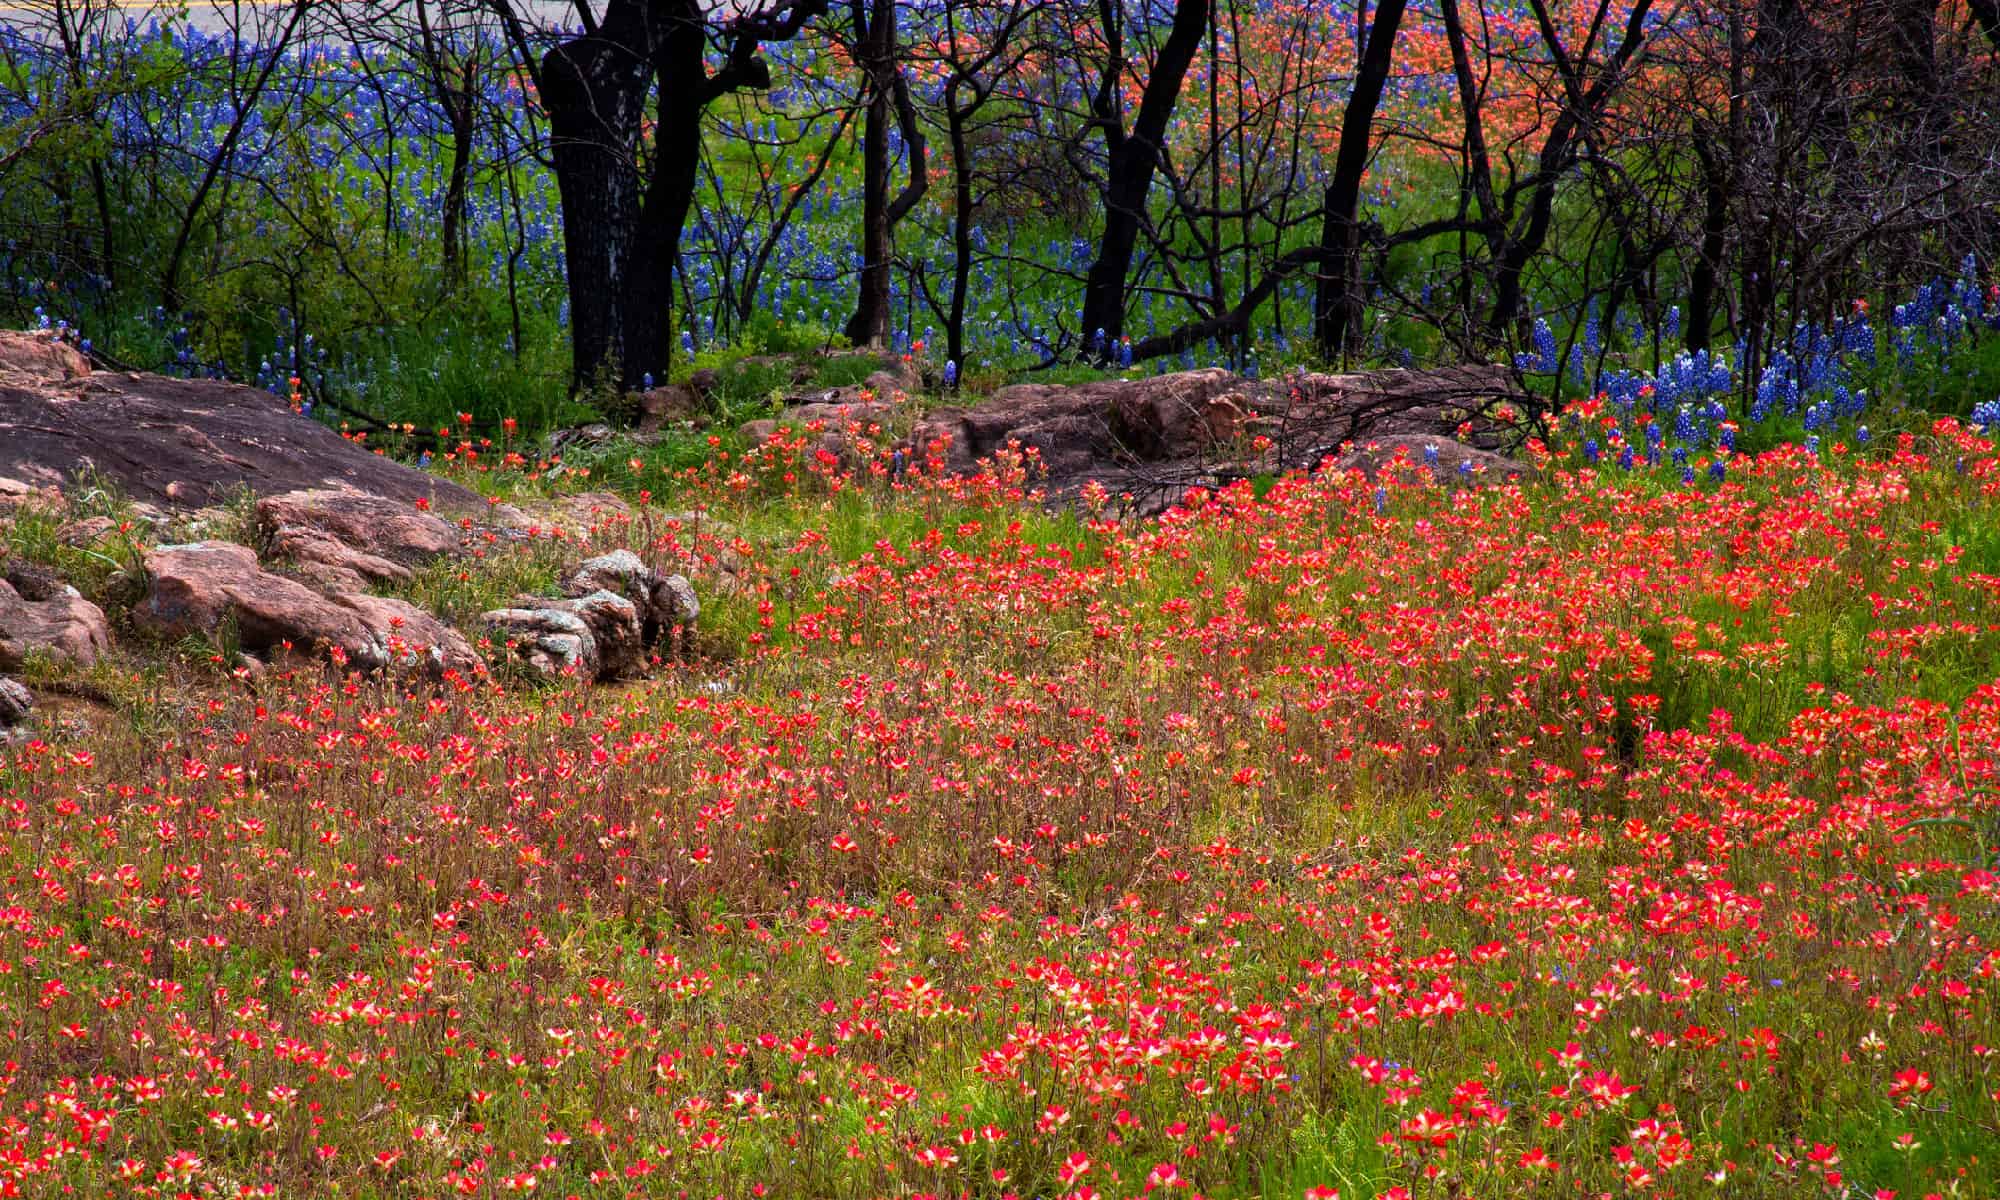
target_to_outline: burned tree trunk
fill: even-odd
[[[550,125],[552,162],[561,200],[569,287],[573,385],[637,388],[648,374],[664,379],[673,355],[671,288],[685,219],[691,207],[700,164],[702,111],[715,99],[734,91],[769,87],[769,67],[757,53],[759,42],[789,39],[824,8],[822,0],[794,0],[757,7],[737,6],[733,17],[718,25],[698,0],[612,0],[597,23],[552,48],[543,58],[538,82]],[[719,29],[728,38],[727,60],[712,74],[706,64],[709,35]],[[656,98],[657,116],[648,145],[649,99]],[[509,0],[493,0],[511,21]]]
[[[895,7],[889,0],[851,0],[857,54],[869,79],[862,141],[863,175],[862,255],[856,307],[843,332],[854,345],[880,345],[888,331],[890,300],[890,233],[888,215],[889,200],[891,95],[887,77],[894,73]]]
[[[1362,313],[1358,209],[1360,188],[1369,157],[1374,117],[1387,81],[1395,39],[1405,7],[1405,0],[1384,0],[1377,8],[1361,54],[1360,66],[1344,114],[1333,176],[1327,188],[1320,250],[1321,261],[1315,299],[1315,338],[1321,355],[1330,359],[1348,354],[1358,336]]]
[[[551,154],[561,203],[569,294],[574,383],[581,387],[604,381],[605,374],[620,371],[628,356],[628,311],[622,300],[641,236],[642,186],[637,155],[652,75],[653,40],[644,7],[631,3],[611,6],[596,32],[556,45],[543,59],[540,96],[549,120]]]
[[[1138,113],[1128,133],[1115,102],[1123,68],[1118,6],[1107,1],[1098,7],[1112,51],[1092,107],[1106,144],[1105,225],[1096,256],[1087,274],[1082,315],[1083,337],[1093,340],[1100,329],[1105,336],[1096,353],[1104,356],[1110,343],[1122,335],[1127,279],[1145,218],[1147,198],[1162,152],[1166,132],[1187,72],[1202,45],[1209,21],[1209,0],[1177,0],[1172,23],[1143,91]]]
[[[926,142],[898,62],[896,7],[890,0],[872,0],[872,13],[858,0],[853,0],[852,9],[858,45],[868,76],[869,102],[865,112],[863,142],[864,164],[863,260],[855,312],[843,330],[854,345],[881,345],[886,339],[889,324],[894,229],[924,195],[929,181]],[[908,179],[904,188],[893,198],[888,194],[893,164],[889,143],[892,113],[908,159]]]

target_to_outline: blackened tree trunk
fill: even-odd
[[[468,71],[465,88],[447,101],[447,113],[451,136],[451,157],[443,207],[441,250],[443,273],[447,289],[454,290],[464,283],[467,266],[467,238],[464,217],[469,187],[471,158],[475,133],[474,124],[472,78]]]
[[[1465,180],[1460,197],[1460,212],[1468,211],[1476,201],[1479,216],[1477,230],[1488,244],[1489,251],[1496,260],[1504,250],[1506,227],[1493,185],[1492,167],[1483,124],[1484,88],[1475,73],[1457,0],[1440,0],[1439,10],[1453,64],[1462,115]],[[1459,308],[1468,320],[1474,308],[1472,267],[1463,234],[1461,238],[1458,297]]]
[[[783,0],[758,7],[738,5],[720,26],[699,0],[611,0],[593,26],[553,47],[543,58],[538,85],[550,125],[552,163],[562,204],[569,291],[574,387],[637,388],[648,375],[664,380],[673,355],[672,286],[683,231],[701,166],[701,115],[710,102],[735,90],[768,88],[770,71],[757,52],[759,42],[789,39],[824,8],[823,0]],[[710,33],[726,34],[728,60],[712,74],[706,60]],[[494,1],[511,21],[507,0]],[[656,114],[647,146],[647,121]]]
[[[1907,122],[1921,128],[1929,124],[1938,114],[1936,100],[1940,84],[1936,54],[1936,15],[1938,0],[1892,0],[1887,15],[1887,35],[1894,67],[1902,85],[1897,107]]]
[[[1726,169],[1698,128],[1692,140],[1700,167],[1704,204],[1701,241],[1690,279],[1689,306],[1684,329],[1685,345],[1690,352],[1698,352],[1709,347],[1715,321],[1720,279],[1723,271],[1729,225],[1729,182]]]
[[[1557,187],[1572,166],[1590,125],[1597,121],[1646,40],[1646,24],[1652,0],[1638,0],[1630,7],[1621,40],[1597,78],[1585,86],[1580,63],[1569,59],[1546,0],[1531,0],[1531,6],[1565,87],[1565,100],[1537,156],[1527,214],[1512,232],[1496,264],[1494,278],[1495,300],[1488,327],[1496,337],[1521,318],[1525,269],[1543,247],[1552,228]],[[1597,20],[1601,21],[1608,10],[1608,0],[1599,0]]]
[[[863,263],[855,312],[843,332],[854,345],[879,345],[885,341],[889,327],[891,270],[894,262],[894,230],[928,190],[927,144],[900,67],[895,4],[888,0],[872,0],[872,12],[859,0],[851,0],[855,29],[868,77],[869,103],[864,114],[864,157]],[[888,141],[892,113],[902,137],[909,170],[905,187],[892,198],[889,193],[892,164]]]
[[[1359,335],[1363,303],[1360,274],[1359,195],[1371,148],[1373,120],[1383,93],[1392,60],[1393,45],[1405,8],[1405,0],[1381,0],[1369,28],[1356,77],[1344,112],[1334,171],[1326,191],[1320,252],[1321,262],[1315,297],[1315,337],[1320,353],[1328,359],[1348,354]]]
[[[464,218],[469,190],[481,74],[484,68],[483,46],[476,37],[455,45],[449,28],[439,28],[428,0],[417,0],[413,7],[418,35],[415,55],[426,83],[443,113],[450,137],[450,159],[442,210],[440,265],[446,293],[457,290],[465,282],[469,239]]]
[[[1035,47],[1035,39],[1020,35],[1042,0],[1006,0],[1005,8],[995,7],[981,13],[977,4],[945,3],[942,8],[943,36],[936,61],[945,70],[942,113],[952,172],[951,222],[952,260],[951,287],[944,315],[948,362],[965,367],[965,330],[975,249],[974,226],[981,201],[973,158],[974,122],[1001,82],[1014,73]],[[960,8],[993,18],[978,35],[960,39]]]
[[[652,76],[653,36],[644,5],[612,4],[596,31],[556,45],[543,59],[540,97],[549,120],[552,163],[561,202],[573,357],[573,383],[578,387],[632,382],[624,366],[638,349],[628,326],[636,317],[625,304],[627,284],[641,249],[642,184],[638,152]]]
[[[964,364],[965,321],[973,254],[972,229],[976,206],[970,147],[967,132],[969,107],[962,107],[958,99],[959,81],[955,80],[944,98],[953,174],[953,275],[947,322],[947,355],[950,362]]]
[[[626,337],[619,375],[626,389],[640,386],[648,374],[665,381],[676,342],[672,310],[672,289],[679,262],[680,243],[698,183],[702,150],[701,121],[704,108],[718,92],[705,64],[706,35],[695,22],[683,22],[670,29],[656,58],[659,121],[655,133],[650,177],[641,207],[632,269],[624,276],[622,295]],[[768,78],[760,74],[752,86],[768,87]]]
[[[1747,120],[1760,144],[1744,178],[1759,184],[1752,212],[1738,223],[1743,229],[1737,262],[1739,338],[1744,347],[1743,376],[1746,381],[1756,381],[1762,370],[1777,300],[1776,275],[1787,217],[1783,202],[1790,188],[1797,140],[1811,136],[1797,131],[1796,111],[1811,71],[1810,24],[1798,0],[1757,0],[1755,31],[1743,48],[1747,79],[1742,88]]]
[[[895,71],[895,6],[887,0],[851,0],[857,54],[868,77],[868,96],[862,141],[863,169],[862,261],[856,307],[843,332],[853,345],[881,345],[889,327],[891,250],[888,214],[889,204],[891,88],[887,77]]]
[[[1147,197],[1160,159],[1166,132],[1188,69],[1204,43],[1210,6],[1207,0],[1177,0],[1170,29],[1142,92],[1138,113],[1128,133],[1116,106],[1123,71],[1120,5],[1103,0],[1099,8],[1111,54],[1093,104],[1094,117],[1102,132],[1107,153],[1107,173],[1104,193],[1105,223],[1097,254],[1087,274],[1082,315],[1083,337],[1093,339],[1103,330],[1104,340],[1094,348],[1100,357],[1108,356],[1110,344],[1122,335],[1127,279],[1145,218]]]

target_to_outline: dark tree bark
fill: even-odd
[[[981,202],[973,144],[978,118],[1002,81],[1013,74],[1034,49],[1032,39],[1021,36],[1023,28],[1038,11],[1043,0],[1010,0],[990,5],[952,0],[943,5],[944,37],[936,46],[935,62],[945,73],[940,114],[951,167],[950,233],[952,249],[951,287],[943,314],[948,361],[965,367],[965,328],[975,254],[974,229]],[[968,10],[976,29],[961,32],[961,10]]]
[[[443,203],[440,262],[446,292],[454,291],[464,284],[467,268],[468,240],[464,219],[470,183],[471,161],[474,147],[479,84],[483,65],[482,48],[475,37],[469,45],[454,46],[447,30],[438,27],[427,0],[416,0],[414,10],[419,36],[419,59],[426,82],[445,117],[450,137],[451,154]],[[453,62],[454,53],[463,56]]]
[[[928,188],[927,144],[900,67],[896,5],[889,0],[850,0],[857,48],[868,78],[868,101],[864,116],[863,150],[864,170],[863,259],[855,311],[844,329],[845,336],[855,345],[880,345],[886,340],[890,315],[890,291],[894,228],[913,209]],[[907,184],[894,198],[888,195],[892,168],[888,137],[893,113],[909,162]]]
[[[1584,87],[1579,63],[1572,62],[1564,48],[1546,0],[1530,0],[1544,38],[1568,92],[1537,157],[1526,216],[1509,236],[1495,270],[1495,304],[1489,320],[1489,330],[1498,337],[1522,315],[1523,279],[1527,265],[1541,250],[1552,227],[1557,186],[1572,166],[1588,125],[1596,121],[1646,40],[1646,19],[1650,11],[1650,0],[1636,0],[1629,11],[1621,40],[1597,78]],[[1602,22],[1609,9],[1608,0],[1599,0],[1595,22]]]
[[[1104,193],[1105,223],[1097,254],[1087,274],[1082,315],[1082,336],[1091,340],[1102,329],[1106,340],[1097,353],[1107,355],[1109,344],[1122,336],[1127,280],[1145,216],[1148,193],[1162,154],[1166,132],[1186,75],[1206,36],[1210,6],[1207,0],[1177,0],[1172,23],[1143,90],[1138,112],[1130,130],[1126,130],[1116,101],[1124,66],[1120,6],[1109,0],[1100,0],[1099,11],[1109,46],[1108,60],[1091,107],[1107,151],[1107,170]]]
[[[1726,168],[1698,131],[1692,140],[1700,167],[1704,208],[1700,247],[1690,275],[1689,308],[1684,325],[1685,346],[1691,353],[1709,348],[1715,320],[1719,281],[1722,275],[1729,222],[1729,182]]]
[[[225,178],[225,169],[233,158],[246,124],[254,115],[276,68],[284,61],[309,5],[302,2],[295,4],[273,41],[261,50],[264,60],[237,101],[237,112],[213,154],[208,157],[194,192],[184,208],[162,272],[161,293],[166,309],[177,310],[182,307],[181,283],[196,226],[212,193]],[[232,61],[239,52],[232,47]]]
[[[1890,44],[1890,55],[1902,86],[1897,106],[1907,120],[1920,126],[1928,123],[1938,115],[1937,97],[1939,81],[1936,53],[1936,12],[1939,0],[1891,0],[1888,6],[1886,35]]]
[[[561,202],[570,309],[574,384],[583,386],[602,381],[608,371],[620,385],[636,380],[654,357],[667,364],[668,347],[647,346],[626,294],[629,278],[638,271],[644,222],[638,151],[658,40],[646,4],[614,2],[595,31],[555,46],[542,60],[540,97],[550,123],[552,163]],[[655,162],[664,165],[666,153],[656,153]]]
[[[1752,167],[1761,186],[1762,202],[1745,222],[1736,271],[1741,339],[1745,347],[1744,378],[1755,379],[1762,370],[1766,342],[1777,300],[1778,246],[1782,238],[1779,197],[1789,182],[1794,122],[1790,115],[1806,77],[1809,24],[1798,0],[1757,0],[1755,30],[1741,50],[1745,62],[1744,105],[1750,125],[1769,143]]]
[[[973,106],[962,106],[957,97],[962,82],[955,79],[946,91],[945,108],[953,175],[953,211],[952,226],[953,266],[952,287],[946,324],[948,361],[963,364],[965,319],[973,252],[972,229],[976,204],[967,125]],[[978,84],[969,84],[977,94]]]
[[[1440,0],[1440,13],[1451,57],[1462,112],[1464,180],[1459,205],[1461,216],[1476,203],[1478,214],[1476,229],[1486,241],[1491,255],[1496,259],[1503,253],[1506,227],[1494,188],[1490,154],[1485,136],[1483,117],[1484,85],[1475,73],[1457,0]],[[1461,233],[1458,306],[1468,324],[1474,308],[1471,264],[1465,235]]]
[[[1381,0],[1367,34],[1358,70],[1344,113],[1333,175],[1327,187],[1320,248],[1321,262],[1315,294],[1315,339],[1320,352],[1327,359],[1347,355],[1359,333],[1362,310],[1358,208],[1360,188],[1371,150],[1373,122],[1391,67],[1394,43],[1405,8],[1405,0]]]
[[[769,87],[769,69],[757,52],[758,42],[792,38],[808,19],[824,11],[823,0],[795,0],[742,13],[722,26],[729,40],[728,60],[712,75],[705,60],[711,21],[698,0],[610,0],[599,19],[546,53],[539,71],[540,96],[550,124],[552,163],[562,204],[575,387],[609,383],[625,391],[640,386],[647,374],[664,380],[672,359],[671,289],[682,233],[700,172],[702,112],[713,100],[732,91]],[[651,95],[657,116],[650,147],[644,144]],[[506,0],[497,0],[511,23]]]
[[[890,307],[889,143],[891,93],[886,76],[895,70],[895,6],[888,0],[851,0],[856,52],[869,79],[862,140],[863,174],[862,260],[855,311],[845,326],[844,335],[854,345],[881,345],[887,333]]]

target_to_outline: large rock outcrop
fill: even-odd
[[[452,671],[469,678],[486,670],[485,662],[464,635],[426,610],[398,598],[356,593],[335,594],[333,602],[354,613],[379,647],[390,669],[399,673],[413,673],[438,678]]]
[[[1385,474],[1405,484],[1433,482],[1449,488],[1464,488],[1510,480],[1527,475],[1530,468],[1515,459],[1444,437],[1413,434],[1393,434],[1366,439],[1328,462],[1330,469],[1358,471],[1371,480],[1380,480]]]
[[[460,529],[417,506],[345,488],[296,490],[262,499],[255,504],[260,540],[265,553],[292,560],[303,575],[331,592],[359,592],[370,586],[409,582],[413,569],[460,550]]]
[[[284,650],[325,656],[357,670],[414,669],[436,675],[448,670],[478,671],[480,660],[464,637],[416,607],[395,599],[360,595],[328,596],[298,581],[263,570],[250,547],[213,541],[160,547],[147,553],[143,561],[149,590],[132,612],[134,626],[165,638],[216,637],[231,629],[241,649],[265,657]]]
[[[1347,448],[1380,439],[1408,436],[1454,440],[1498,456],[1523,441],[1529,401],[1504,367],[1475,364],[1430,370],[1384,370],[1341,375],[1297,373],[1256,381],[1217,368],[1071,385],[1028,382],[1003,388],[976,406],[944,408],[925,413],[874,394],[802,397],[777,419],[749,423],[740,432],[758,444],[783,425],[802,430],[815,422],[821,431],[815,447],[850,458],[857,441],[900,448],[904,461],[963,475],[1013,446],[1033,458],[1045,490],[1056,499],[1072,499],[1094,483],[1142,514],[1172,506],[1191,487],[1209,487],[1261,473],[1313,468]]]
[[[131,500],[163,510],[190,510],[215,505],[246,486],[262,496],[306,489],[345,487],[407,506],[422,498],[441,511],[483,511],[484,501],[467,489],[376,454],[321,423],[292,412],[288,404],[260,389],[220,381],[178,379],[149,374],[92,371],[80,353],[41,334],[0,330],[0,492],[8,479],[29,488],[60,487],[80,473],[93,473],[116,484]]]

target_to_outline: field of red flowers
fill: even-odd
[[[1557,459],[1529,482],[1474,491],[1328,475],[1231,488],[1144,527],[1046,514],[1006,475],[956,485],[849,475],[784,452],[691,474],[716,523],[652,517],[558,536],[732,562],[737,590],[706,595],[713,653],[633,688],[525,690],[463,679],[431,692],[304,671],[213,691],[167,736],[115,732],[21,746],[0,770],[0,1192],[88,1196],[1102,1197],[1993,1196],[2000,1187],[2000,805],[2000,453],[1950,422],[1870,454],[1779,449],[1692,488]]]

